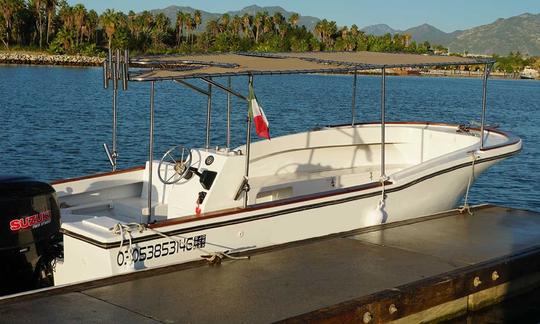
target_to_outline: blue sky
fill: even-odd
[[[301,14],[334,20],[340,25],[347,25],[356,24],[360,27],[381,23],[385,23],[396,29],[404,29],[426,23],[433,25],[447,32],[489,23],[499,18],[506,18],[527,12],[536,14],[540,12],[540,0],[393,0],[381,0],[377,1],[357,0],[310,0],[241,0],[229,1],[207,0],[192,1],[166,0],[67,0],[69,4],[82,3],[88,8],[100,12],[107,8],[119,10],[126,12],[133,10],[137,12],[147,9],[163,8],[170,5],[187,6],[207,11],[220,13],[230,10],[238,10],[246,6],[256,4],[260,6],[280,6],[289,11],[297,12]]]

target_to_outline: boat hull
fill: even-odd
[[[204,255],[227,251],[231,252],[255,249],[348,231],[388,222],[400,221],[448,210],[456,205],[465,192],[473,170],[472,163],[466,162],[450,168],[435,170],[428,174],[405,181],[399,181],[385,187],[386,200],[384,210],[387,216],[383,217],[375,211],[382,197],[382,187],[356,191],[266,208],[256,208],[222,217],[183,224],[157,226],[146,230],[144,236],[133,237],[130,244],[127,235],[122,243],[103,244],[79,237],[68,232],[64,236],[64,258],[67,262],[59,261],[56,268],[55,284],[59,285],[106,277],[148,268],[152,268],[198,260]],[[500,159],[493,158],[474,165],[474,173],[476,177]]]

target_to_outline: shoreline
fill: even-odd
[[[105,59],[100,57],[79,55],[53,55],[45,53],[12,52],[0,52],[0,64],[19,65],[39,65],[62,66],[69,66],[92,67],[101,66]]]

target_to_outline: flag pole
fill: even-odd
[[[212,84],[209,83],[208,86],[208,92],[207,90],[208,95],[207,108],[206,129],[206,133],[205,148],[208,150],[210,147],[210,142],[211,140],[210,135],[211,123],[212,103]]]
[[[357,79],[357,71],[355,68],[353,79],[353,88],[352,95],[351,114],[351,126],[354,126],[356,121],[356,107]]]
[[[230,132],[231,128],[231,119],[230,121],[231,115],[231,93],[227,91],[227,130],[226,145],[227,149],[230,149],[231,140],[231,136]],[[228,80],[228,89],[232,89],[231,77],[229,75]]]
[[[249,114],[249,108],[248,111],[247,119],[246,140],[246,157],[245,166],[244,185],[243,189],[245,193],[244,198],[244,208],[246,208],[248,204],[249,181],[249,162],[250,156],[251,134],[251,118]],[[248,85],[249,89],[253,87],[253,75],[249,75]],[[248,100],[248,105],[251,104]]]

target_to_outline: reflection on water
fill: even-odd
[[[526,294],[515,297],[514,298],[493,306],[460,317],[443,323],[447,324],[453,324],[486,323],[490,323],[494,324],[505,323],[535,324],[540,323],[540,289],[536,289]]]

